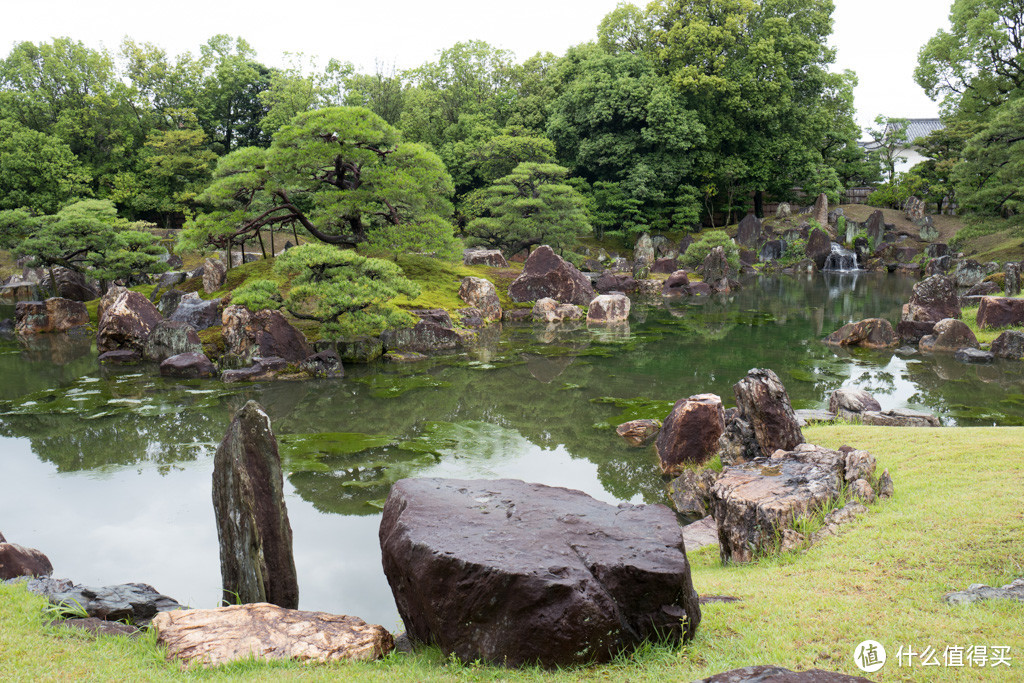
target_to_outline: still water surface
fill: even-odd
[[[777,371],[797,408],[824,407],[831,390],[855,385],[873,393],[885,409],[907,407],[936,413],[949,425],[1024,424],[1024,363],[965,366],[948,357],[838,350],[822,345],[820,339],[846,322],[874,316],[895,320],[914,283],[888,275],[818,275],[805,279],[754,279],[731,297],[702,304],[635,305],[629,329],[546,328],[527,325],[493,329],[480,349],[411,366],[350,366],[343,380],[224,385],[215,381],[176,381],[160,378],[150,369],[100,369],[89,340],[0,341],[0,529],[10,541],[42,549],[52,559],[56,575],[94,586],[140,580],[193,607],[214,607],[220,596],[218,551],[210,492],[213,454],[234,411],[251,398],[266,407],[280,441],[303,609],[352,614],[395,629],[399,620],[380,566],[377,526],[390,483],[403,477],[516,478],[579,489],[608,502],[663,502],[663,488],[652,449],[630,449],[613,433],[614,425],[634,417],[664,417],[674,400],[697,393],[714,392],[732,405],[732,385],[754,366]]]

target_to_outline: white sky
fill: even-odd
[[[67,35],[95,48],[102,45],[115,52],[125,34],[140,42],[154,42],[173,54],[194,51],[211,36],[222,32],[247,39],[267,65],[280,65],[285,51],[352,62],[365,71],[372,70],[376,60],[405,69],[434,58],[437,52],[461,40],[480,39],[515,52],[520,61],[542,50],[561,55],[569,46],[594,39],[599,20],[616,6],[619,0],[520,0],[500,3],[475,0],[303,0],[260,4],[257,0],[179,0],[170,3],[145,0],[0,0],[0,54],[6,55],[12,45],[23,40],[38,42]],[[839,49],[835,68],[855,70],[861,82],[855,93],[859,125],[868,126],[878,114],[915,118],[938,116],[938,109],[912,80],[918,51],[939,28],[946,27],[951,0],[835,0],[833,45]]]

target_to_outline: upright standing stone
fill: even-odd
[[[812,217],[821,227],[823,229],[827,231],[829,223],[828,218],[829,209],[828,208],[828,200],[825,193],[821,193],[817,198],[813,207]]]
[[[226,267],[220,260],[216,259],[207,258],[204,264],[202,277],[204,290],[207,294],[217,291],[224,283],[226,279]]]
[[[763,456],[771,456],[776,449],[793,450],[799,444],[804,443],[804,439],[787,393],[777,375],[772,370],[755,368],[749,371],[747,376],[734,385],[737,406],[743,418],[751,424]]]
[[[638,240],[634,249],[634,259],[633,274],[634,278],[646,278],[655,260],[655,249],[651,238],[648,233],[644,233]]]
[[[1004,279],[1005,293],[1007,297],[1014,297],[1021,293],[1021,277],[1020,264],[1016,263],[1007,263],[1004,270]]]
[[[711,459],[718,450],[718,441],[724,430],[724,411],[720,397],[713,394],[701,394],[678,400],[669,415],[665,419],[656,443],[656,449],[659,456],[662,474],[678,474],[689,465],[700,465]]]
[[[756,246],[761,236],[762,224],[759,218],[753,214],[747,214],[739,223],[736,238],[736,242],[741,245],[752,248]]]
[[[549,297],[563,303],[570,303],[582,306],[587,305],[594,297],[594,291],[589,278],[583,275],[580,271],[560,257],[548,245],[541,245],[531,254],[525,263],[522,273],[509,287],[509,297],[516,302],[536,301],[542,298]]]
[[[276,442],[268,415],[255,401],[249,401],[234,417],[215,457],[213,479],[213,499],[219,538],[224,601],[229,604],[267,602],[291,609],[298,607],[298,585],[292,549],[292,533],[284,500],[282,471]]]
[[[866,223],[866,231],[871,250],[877,249],[884,239],[884,234],[885,228],[883,212],[880,209],[873,212]]]

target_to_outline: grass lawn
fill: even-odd
[[[867,638],[882,642],[890,658],[883,669],[867,677],[879,681],[1004,681],[1024,679],[1024,605],[1002,601],[954,608],[942,602],[942,594],[978,583],[1000,586],[1024,574],[1024,460],[1021,456],[1024,428],[888,428],[853,426],[819,426],[804,430],[809,441],[832,447],[846,443],[870,450],[894,476],[896,495],[871,507],[870,512],[840,534],[800,554],[787,555],[746,566],[721,567],[715,545],[690,554],[694,583],[699,593],[737,596],[741,602],[705,605],[697,638],[683,649],[654,646],[609,665],[564,671],[508,670],[449,662],[432,648],[411,656],[394,655],[379,663],[325,666],[243,663],[210,671],[186,670],[163,660],[150,638],[132,642],[119,638],[94,638],[42,626],[42,601],[20,587],[0,586],[0,681],[78,680],[338,680],[573,680],[688,681],[716,672],[753,664],[775,664],[799,670],[815,667],[859,674],[851,657],[856,645]],[[941,667],[945,647],[1010,646],[1011,668]],[[920,657],[901,669],[896,656],[900,646],[935,649],[940,666],[923,666]]]

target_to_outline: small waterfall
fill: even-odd
[[[859,270],[855,253],[842,247],[840,244],[833,242],[831,245],[831,252],[827,258],[822,269],[824,271],[850,272]]]

